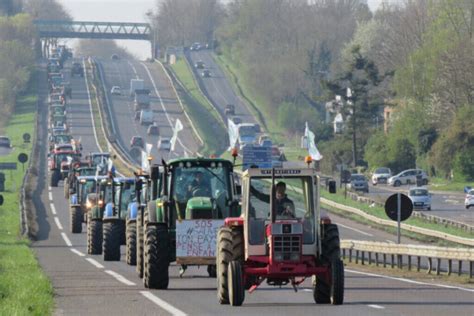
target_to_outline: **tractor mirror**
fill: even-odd
[[[336,181],[332,180],[331,179],[328,183],[328,187],[329,193],[333,194],[336,193]]]
[[[242,186],[240,185],[236,185],[236,193],[237,195],[241,195],[242,193]]]

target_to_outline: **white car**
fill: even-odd
[[[408,195],[411,200],[413,204],[413,209],[431,210],[431,195],[426,187],[414,187],[409,189]]]
[[[468,209],[472,206],[474,206],[474,189],[471,189],[471,190],[467,192],[465,199],[465,205],[466,209]]]
[[[428,177],[426,173],[422,170],[420,169],[409,169],[404,171],[403,171],[396,175],[389,178],[388,180],[388,184],[397,187],[403,184],[416,184],[417,182],[417,176],[421,176],[421,181],[423,186],[428,184]]]
[[[390,168],[384,167],[378,167],[374,172],[371,179],[374,186],[378,184],[385,184],[389,181],[388,180],[392,175]]]
[[[118,86],[113,86],[111,90],[111,94],[114,95],[121,95],[121,88]]]
[[[171,149],[171,139],[166,137],[160,137],[158,141],[157,146],[159,150],[165,150],[170,151]]]

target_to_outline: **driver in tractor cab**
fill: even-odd
[[[210,187],[209,184],[204,177],[204,176],[203,172],[199,171],[198,171],[194,173],[194,179],[188,187],[188,198],[193,197],[199,196],[203,197],[211,197]]]
[[[286,193],[286,183],[281,181],[276,184],[275,207],[277,216],[280,217],[280,216],[294,218],[296,217],[295,211],[295,207],[293,201],[287,197]],[[252,194],[260,200],[264,202],[269,204],[271,199],[269,195],[261,192],[256,189],[252,186],[250,186],[250,190]]]

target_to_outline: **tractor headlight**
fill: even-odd
[[[88,209],[92,208],[92,204],[88,199],[86,203],[86,208]]]
[[[274,260],[277,261],[283,261],[283,253],[279,253],[281,252],[277,253],[274,253]]]
[[[290,258],[291,261],[298,261],[300,260],[300,256],[299,253],[291,253]]]
[[[98,203],[99,206],[102,207],[104,203],[103,200],[99,200]]]

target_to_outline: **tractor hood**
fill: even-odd
[[[194,197],[189,199],[187,203],[186,210],[186,219],[207,219],[214,218],[213,213],[213,203],[211,202],[211,198],[207,197]]]

